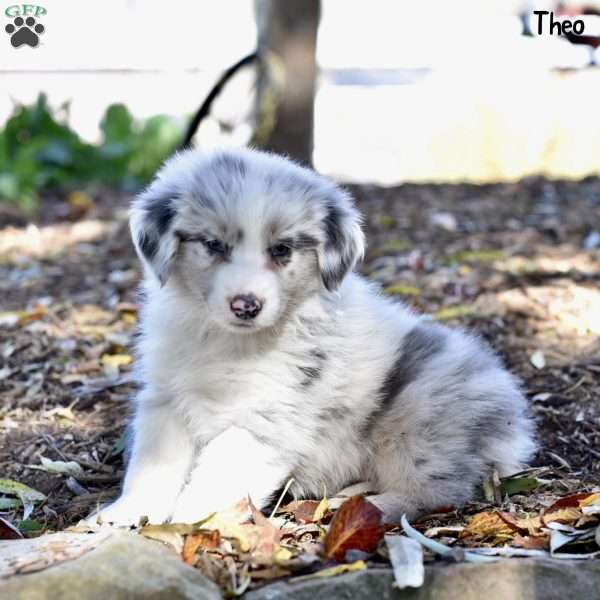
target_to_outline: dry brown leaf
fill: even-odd
[[[305,501],[300,501],[293,511],[294,519],[298,522],[303,524],[315,522],[314,515],[319,505],[319,502],[315,500],[303,500]]]
[[[196,553],[199,549],[208,550],[212,550],[218,548],[221,543],[221,536],[219,530],[215,530],[207,531],[202,530],[187,536],[184,543],[182,551],[182,557],[185,562],[193,566],[197,559]]]
[[[546,525],[551,522],[557,522],[565,524],[575,524],[583,515],[581,508],[581,503],[587,501],[596,494],[588,493],[578,493],[561,498],[544,510],[542,517],[542,522]]]
[[[498,512],[499,517],[508,525],[516,531],[518,531],[523,534],[536,535],[539,531],[543,524],[539,516],[531,517],[519,518],[510,513],[504,512]]]
[[[517,534],[513,541],[513,545],[519,547],[527,549],[538,549],[542,550],[547,549],[549,541],[549,535],[537,536],[524,536]]]
[[[11,523],[4,518],[0,517],[0,540],[14,540],[23,538],[23,536],[19,530]]]
[[[39,304],[30,310],[20,311],[12,311],[0,313],[0,325],[14,326],[15,325],[24,325],[33,321],[41,319],[46,316],[48,312],[46,307],[40,304]]]
[[[279,543],[282,536],[282,530],[274,526],[272,522],[261,513],[255,506],[249,497],[248,502],[255,525],[246,525],[245,528],[252,528],[253,536],[255,542],[253,547],[255,552],[262,555],[272,556],[279,547]]]
[[[591,493],[585,497],[578,500],[579,507],[582,508],[595,504],[600,504],[600,491],[595,493]]]
[[[295,521],[302,524],[314,523],[322,520],[329,510],[328,500],[324,497],[321,501],[313,500],[294,501],[283,508],[287,512],[291,512],[294,516]]]
[[[543,523],[547,525],[552,522],[556,522],[564,524],[573,524],[579,520],[583,516],[581,511],[578,508],[570,506],[565,506],[551,511],[545,512],[542,518]]]
[[[329,558],[333,558],[339,562],[343,562],[347,551],[352,549],[361,550],[365,552],[373,552],[377,547],[384,534],[385,529],[382,523],[382,514],[380,510],[361,495],[357,495],[350,498],[343,504],[334,516],[324,541],[326,554]]]
[[[513,537],[516,531],[515,527],[507,522],[496,512],[482,512],[473,516],[459,536],[461,539],[465,538],[490,539],[493,541],[500,537],[504,541]]]

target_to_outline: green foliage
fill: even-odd
[[[27,210],[35,208],[41,190],[58,186],[71,188],[92,182],[96,182],[136,189],[148,181],[159,166],[171,153],[181,138],[181,131],[172,118],[162,115],[153,117],[142,123],[136,121],[125,106],[116,104],[109,107],[101,120],[102,142],[98,145],[86,143],[67,125],[58,121],[48,106],[45,95],[41,94],[33,106],[18,106],[0,134],[0,200],[10,200],[18,203]]]

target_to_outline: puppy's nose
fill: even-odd
[[[230,307],[237,318],[244,320],[254,319],[260,312],[262,308],[262,302],[253,294],[245,294],[243,295],[237,295],[231,300]]]

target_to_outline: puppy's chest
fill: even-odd
[[[289,418],[291,413],[295,413],[295,406],[303,402],[303,398],[323,377],[320,361],[309,353],[297,353],[275,350],[261,356],[249,357],[232,355],[227,357],[221,353],[199,352],[172,360],[172,392],[177,402],[191,416],[237,420],[252,413],[269,411],[275,417]]]

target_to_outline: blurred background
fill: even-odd
[[[83,13],[66,0],[48,0],[40,20],[46,28],[37,47],[12,47],[6,34],[0,53],[0,126],[10,150],[0,153],[0,196],[28,205],[44,183],[69,183],[68,175],[40,172],[55,166],[77,178],[104,180],[136,186],[136,179],[146,180],[182,134],[186,124],[223,71],[259,46],[263,49],[262,66],[255,63],[235,74],[216,99],[195,140],[199,147],[255,142],[273,146],[314,164],[319,171],[345,180],[391,184],[406,181],[507,181],[534,174],[571,178],[584,177],[600,171],[600,69],[589,67],[596,59],[600,27],[589,14],[586,31],[598,34],[585,44],[548,32],[538,35],[533,10],[552,10],[558,15],[600,12],[600,2],[572,3],[515,0],[393,1],[316,0],[280,3],[246,0],[152,3],[135,0],[87,3]],[[27,123],[27,139],[12,140],[16,114],[27,119],[19,105],[33,107],[42,92],[53,119],[72,130],[72,135]],[[80,143],[98,146],[98,169],[77,163],[74,134]],[[270,134],[288,141],[269,145]],[[128,149],[138,154],[128,161]],[[262,137],[252,138],[258,127]],[[283,132],[267,131],[282,126]]]
[[[73,523],[95,504],[115,497],[122,472],[123,432],[131,392],[132,342],[137,322],[136,289],[140,274],[127,229],[127,205],[172,151],[191,144],[199,148],[248,144],[285,153],[346,185],[364,215],[369,249],[361,270],[388,294],[441,321],[467,326],[489,341],[522,381],[539,426],[540,450],[536,462],[563,476],[561,493],[600,482],[600,208],[600,1],[500,0],[220,0],[149,2],[138,0],[45,0],[35,17],[16,4],[0,9],[0,471],[48,495],[18,526],[36,532]],[[585,36],[550,34],[548,15],[538,35],[535,10],[552,11],[556,19],[585,19]],[[77,460],[86,469],[73,480],[48,470],[49,461]],[[18,498],[0,496],[16,521],[21,518]]]

